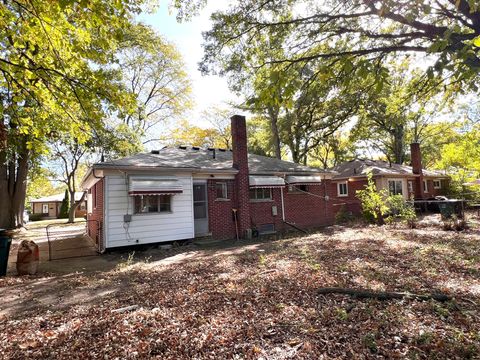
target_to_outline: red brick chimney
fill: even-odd
[[[238,115],[234,115],[231,119],[232,151],[233,163],[233,167],[238,170],[235,181],[237,196],[237,212],[239,235],[242,237],[246,236],[247,229],[250,229],[250,213],[249,190],[249,180],[248,157],[247,141],[246,120],[244,116]]]
[[[422,159],[420,145],[418,142],[410,143],[411,157],[411,162],[412,170],[413,174],[419,175],[416,182],[415,197],[418,198],[424,198],[423,178],[422,163]]]

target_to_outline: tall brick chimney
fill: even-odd
[[[411,160],[412,170],[414,174],[422,174],[422,157],[421,155],[420,144],[417,142],[410,144],[411,156]]]
[[[412,170],[413,174],[419,175],[417,178],[415,192],[415,198],[424,198],[423,178],[422,163],[422,159],[420,145],[418,142],[410,143],[411,157],[411,162]]]
[[[235,186],[237,194],[237,211],[239,234],[242,237],[246,236],[247,229],[250,229],[250,213],[249,190],[249,180],[248,157],[247,141],[246,120],[244,116],[238,115],[233,115],[231,119],[232,151],[233,163],[233,167],[238,170],[235,180]]]

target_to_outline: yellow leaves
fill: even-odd
[[[208,147],[223,148],[227,147],[225,143],[225,139],[221,136],[219,130],[211,128],[204,128],[190,124],[187,120],[181,120],[170,134],[162,140],[169,142],[172,145],[187,145],[201,147]]]
[[[480,47],[480,36],[477,36],[477,37],[473,39],[473,42],[474,46],[479,47]]]

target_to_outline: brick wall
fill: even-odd
[[[285,215],[286,221],[305,228],[323,226],[333,224],[334,220],[332,197],[330,193],[331,181],[327,179],[327,181],[318,185],[307,185],[306,191],[314,195],[312,195],[300,192],[294,192],[288,191],[288,186],[285,192]],[[327,194],[330,199],[326,202],[324,198]]]
[[[348,196],[338,196],[338,192],[337,187],[339,182],[331,182],[330,189],[334,216],[343,208],[345,211],[350,212],[355,215],[361,214],[361,204],[359,200],[356,196],[356,192],[359,190],[363,190],[367,185],[368,183],[366,179],[361,179],[363,180],[348,181]]]
[[[285,216],[286,221],[306,229],[334,224],[333,202],[324,200],[326,186],[327,193],[330,188],[330,181],[327,181],[326,185],[316,185],[308,186],[307,191],[317,196],[301,193],[289,193],[287,187],[284,188],[284,194]],[[213,238],[218,239],[228,239],[235,238],[236,234],[234,219],[232,213],[232,208],[238,208],[238,194],[235,181],[217,180],[207,180],[209,211],[209,226]],[[263,225],[270,224],[274,224],[275,230],[279,232],[292,229],[283,223],[282,214],[281,189],[277,188],[272,188],[272,200],[262,201],[251,201],[247,192],[250,218],[247,226],[257,229]],[[229,201],[221,200],[216,198],[216,189],[215,184],[218,182],[227,182]],[[276,207],[276,216],[272,210],[272,207]],[[239,236],[245,235],[240,233]]]
[[[238,220],[239,236],[244,237],[247,229],[249,229],[250,225],[249,187],[248,151],[247,146],[246,120],[244,116],[234,115],[231,119],[232,149],[233,167],[237,169],[238,171],[235,178],[236,198],[238,213]]]
[[[251,223],[253,228],[258,228],[262,225],[267,224],[274,224],[276,231],[283,231],[282,211],[281,206],[281,193],[279,188],[272,188],[272,200],[252,201],[249,200],[250,207]],[[272,206],[277,206],[277,216],[273,215],[272,210]]]
[[[433,179],[425,179],[427,182],[428,192],[424,193],[425,198],[429,198],[441,195],[445,195],[448,187],[448,181],[443,179],[441,181],[441,187],[440,189],[436,189],[434,188]]]
[[[208,202],[208,206],[209,228],[213,238],[218,239],[230,239],[236,236],[235,224],[232,212],[232,208],[237,208],[237,203],[235,187],[235,180],[207,180]],[[217,198],[216,187],[217,182],[227,184],[227,190],[228,200]]]
[[[89,191],[89,194],[92,194],[92,212],[87,214],[87,219],[88,233],[91,238],[98,244],[100,243],[100,247],[103,248],[104,247],[103,240],[103,212],[104,206],[103,202],[104,198],[104,179],[100,179]]]

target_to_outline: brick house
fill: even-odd
[[[192,147],[170,147],[121,159],[94,164],[89,170],[82,183],[82,188],[88,192],[88,220],[90,236],[96,240],[100,249],[186,239],[207,236],[217,239],[240,238],[276,232],[282,232],[294,226],[301,228],[321,227],[334,223],[333,202],[329,199],[332,183],[333,172],[248,153],[245,117],[236,115],[231,118],[232,150],[216,149],[203,149]]]
[[[401,194],[406,199],[413,199],[417,200],[426,199],[432,199],[436,196],[445,195],[448,186],[449,180],[448,176],[438,171],[427,170],[422,168],[422,160],[420,146],[418,143],[411,143],[411,152],[412,166],[400,165],[378,160],[363,160],[357,159],[343,163],[332,169],[336,172],[332,180],[330,190],[334,209],[337,213],[341,207],[354,214],[360,213],[361,209],[360,201],[356,198],[356,192],[363,189],[367,184],[367,173],[371,173],[377,189],[388,189],[390,194]]]
[[[31,214],[37,214],[41,215],[45,219],[50,219],[57,218],[59,215],[62,202],[65,196],[66,195],[63,193],[58,194],[31,200]],[[87,201],[85,200],[80,203],[75,212],[75,217],[84,217],[87,212]],[[75,200],[78,204],[83,196],[83,192],[75,192]]]

